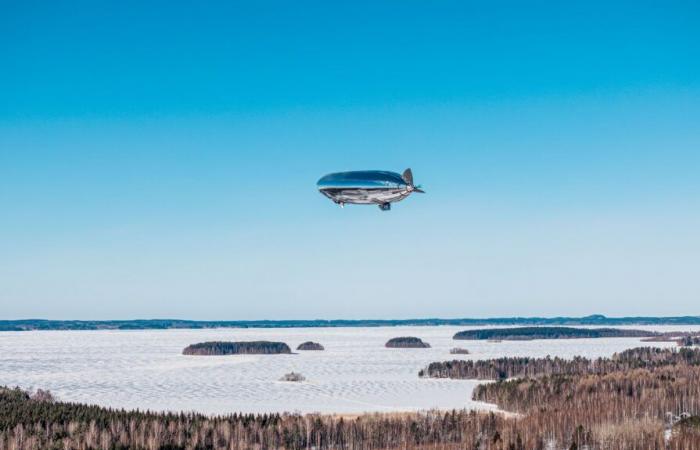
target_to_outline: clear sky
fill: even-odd
[[[264,1],[236,2],[2,2],[0,15],[0,318],[146,318],[235,319],[469,317],[529,315],[700,315],[700,8],[697,2],[432,2],[403,0],[394,2]],[[428,193],[396,204],[390,213],[363,206],[338,208],[316,191],[315,181],[328,172],[357,169],[402,170],[408,166]]]

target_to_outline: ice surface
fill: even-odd
[[[454,333],[471,327],[436,326],[428,327],[169,330],[109,331],[37,331],[0,333],[0,385],[49,389],[62,400],[91,403],[114,407],[213,413],[282,411],[353,413],[368,411],[380,412],[431,409],[471,408],[488,409],[493,406],[469,400],[476,381],[421,379],[416,374],[430,362],[454,359],[481,359],[504,356],[609,356],[616,352],[639,346],[674,346],[674,343],[643,343],[637,338],[507,341],[496,343],[481,341],[452,341]],[[305,341],[320,342],[327,350],[286,355],[183,356],[181,352],[186,345],[211,340],[268,340],[285,342],[292,348]],[[432,345],[430,349],[389,349],[384,347],[386,340],[398,336],[417,336]],[[307,381],[300,383],[287,383],[278,381],[283,375],[292,371],[301,373]],[[697,326],[649,326],[640,328],[660,331],[677,330],[700,330]],[[469,349],[470,355],[450,355],[449,350],[457,345]]]

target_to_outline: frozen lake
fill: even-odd
[[[609,356],[616,352],[643,345],[676,346],[671,343],[642,343],[636,338],[517,341],[495,343],[480,341],[453,341],[454,333],[471,327],[434,326],[429,327],[247,329],[111,331],[54,331],[0,332],[0,385],[49,389],[62,400],[99,404],[106,406],[158,410],[195,411],[210,413],[286,411],[352,413],[371,411],[383,412],[437,408],[472,408],[489,409],[489,405],[469,400],[476,381],[419,379],[416,373],[430,362],[452,359],[483,359],[504,356]],[[186,345],[211,340],[268,340],[285,342],[293,349],[302,342],[310,340],[321,343],[327,350],[304,352],[292,355],[238,356],[182,356],[181,352]],[[432,345],[431,349],[388,349],[383,346],[387,340],[399,336],[417,336]],[[661,331],[680,330],[700,330],[698,326],[642,326],[633,328]],[[300,372],[308,379],[302,383],[279,382],[279,377],[291,371]],[[457,346],[470,349],[471,355],[451,355],[448,350]]]

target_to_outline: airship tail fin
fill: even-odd
[[[418,186],[414,185],[413,175],[411,170],[412,169],[408,168],[402,173],[402,178],[406,184],[410,187],[410,191],[415,192],[421,193],[425,193],[426,192],[422,190],[420,185]]]
[[[402,177],[403,179],[409,186],[413,186],[413,177],[412,172],[410,168],[408,168],[403,172]]]

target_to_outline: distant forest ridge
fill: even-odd
[[[224,328],[297,328],[320,327],[369,327],[392,326],[427,326],[446,325],[469,326],[508,325],[594,325],[602,326],[617,325],[700,325],[700,316],[656,317],[608,317],[601,315],[592,315],[583,317],[553,317],[467,318],[445,319],[434,318],[387,320],[362,319],[354,320],[251,320],[229,321],[202,321],[171,319],[127,320],[46,320],[36,319],[14,320],[0,320],[0,331],[53,330],[102,330],[189,329]]]
[[[652,337],[661,335],[655,332],[642,330],[606,328],[597,328],[593,329],[583,328],[561,327],[551,327],[546,326],[542,327],[495,328],[481,329],[473,329],[457,332],[452,339],[461,340],[482,340],[486,339],[509,340],[556,339],[587,338],[622,337]]]

